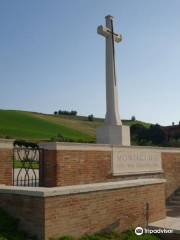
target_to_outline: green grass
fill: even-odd
[[[51,121],[47,118],[40,118],[39,115],[27,112],[15,111],[10,111],[0,110],[0,137],[12,138],[16,139],[37,140],[37,141],[42,140],[49,140],[54,137],[56,137],[59,133],[63,135],[65,137],[70,138],[76,140],[92,141],[93,137],[74,128],[70,126],[68,127],[63,124]]]
[[[34,141],[47,140],[56,139],[57,135],[60,134],[65,138],[70,139],[73,141],[91,142],[95,142],[96,129],[103,125],[104,120],[100,118],[96,118],[93,122],[88,121],[87,117],[83,116],[68,116],[62,115],[58,116],[47,114],[38,113],[21,111],[11,110],[0,110],[0,138],[5,138],[22,139]],[[126,125],[130,125],[140,123],[146,126],[149,126],[149,124],[144,122],[136,121],[125,120],[122,122]]]
[[[0,240],[25,240],[29,239],[30,240],[35,240],[38,238],[31,236],[30,238],[26,232],[19,230],[19,220],[14,218],[8,214],[7,213],[7,212],[0,208]]]
[[[35,169],[39,169],[39,163],[35,162],[32,162],[31,164],[28,162],[27,161],[25,162],[17,160],[14,160],[14,164],[13,162],[14,166],[14,168],[26,168]]]
[[[133,232],[135,231],[128,231],[128,232],[120,234],[115,232],[107,233],[103,233],[91,235],[87,235],[80,238],[74,238],[70,236],[66,236],[53,239],[55,238],[50,239],[52,240],[160,240],[160,238],[154,235],[150,234],[144,234],[140,236],[138,236]]]

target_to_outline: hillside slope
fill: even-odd
[[[44,140],[49,140],[53,138],[56,138],[58,134],[62,135],[66,138],[71,139],[75,141],[95,141],[95,136],[96,128],[103,124],[103,119],[96,119],[92,122],[88,121],[86,117],[82,117],[78,116],[77,117],[71,116],[57,116],[45,114],[29,112],[12,110],[0,110],[0,138],[6,138],[21,139],[37,141]],[[132,122],[127,120],[123,123],[129,125],[133,124],[138,123],[137,121]],[[148,126],[148,124],[141,122],[139,122],[144,124]]]

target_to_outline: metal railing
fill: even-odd
[[[15,146],[13,152],[13,185],[18,186],[31,186],[35,187],[39,186],[39,176],[40,158],[40,154],[42,150],[36,147],[33,147]]]

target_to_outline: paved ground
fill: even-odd
[[[149,223],[149,227],[155,228],[168,229],[172,229],[174,234],[165,234],[167,235],[165,239],[164,237],[163,239],[176,240],[180,240],[180,207],[175,207],[177,206],[169,207],[171,206],[167,207],[167,217],[164,219],[154,222],[150,224]]]

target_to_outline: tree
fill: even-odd
[[[88,115],[88,121],[94,121],[94,117],[92,113],[91,115]]]
[[[140,145],[146,145],[149,141],[148,130],[144,125],[137,123],[139,124],[133,124],[130,128],[132,140],[137,144]]]
[[[136,120],[135,116],[132,116],[131,119],[131,121],[136,121]]]
[[[74,116],[76,116],[77,115],[77,111],[71,110],[70,114]]]
[[[152,144],[159,145],[163,144],[165,142],[166,138],[165,132],[164,131],[161,127],[160,125],[156,124],[155,125],[151,125],[148,131],[149,132],[148,136],[149,134],[149,139],[151,140]]]
[[[56,111],[54,111],[54,115],[57,115],[59,113]]]
[[[77,111],[73,110],[69,111],[65,110],[59,110],[57,113],[57,114],[62,115],[71,115],[76,116],[77,115]]]
[[[180,138],[180,132],[176,132],[173,137],[177,142]]]

